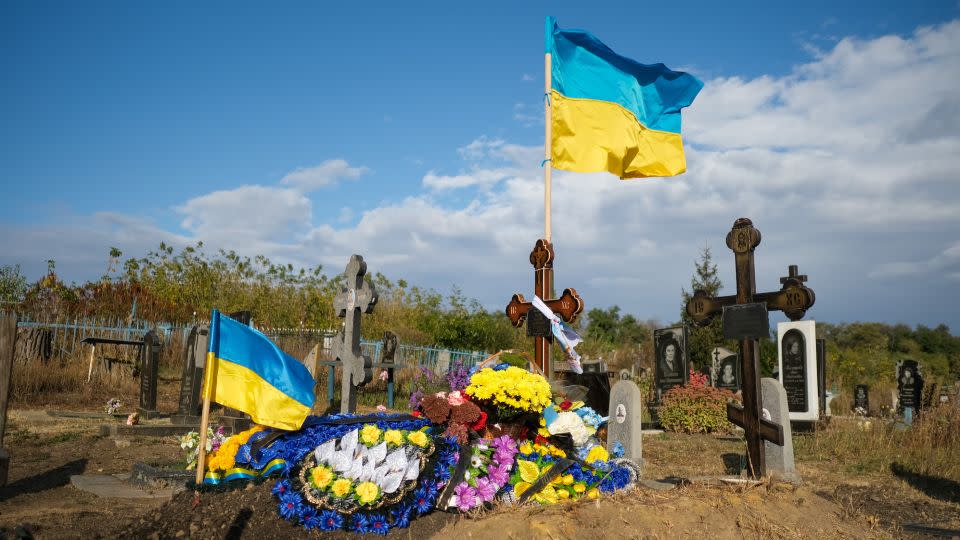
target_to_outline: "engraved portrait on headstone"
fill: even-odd
[[[740,369],[737,355],[730,355],[720,359],[716,387],[726,389],[736,393],[740,388],[741,383],[740,378]]]
[[[654,344],[656,352],[656,385],[658,397],[664,392],[673,387],[685,384],[688,376],[687,372],[688,360],[686,346],[686,327],[676,327],[672,328],[658,329],[654,331]]]
[[[869,386],[861,384],[856,386],[854,392],[854,410],[860,409],[863,415],[869,413]]]
[[[807,379],[804,335],[798,330],[792,329],[787,331],[782,340],[782,364],[781,376],[784,386],[788,392],[788,404],[790,412],[807,412]]]
[[[901,360],[897,366],[897,378],[899,409],[909,408],[916,409],[919,405],[923,387],[923,380],[919,364],[914,360]]]

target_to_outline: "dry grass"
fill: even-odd
[[[806,461],[832,462],[852,473],[884,473],[896,468],[904,469],[916,474],[942,478],[956,482],[960,480],[960,404],[953,403],[939,406],[925,411],[914,420],[913,426],[906,428],[886,419],[868,418],[849,420],[834,419],[830,426],[809,436],[795,438],[798,459]]]
[[[111,381],[97,380],[91,383],[87,383],[88,365],[79,359],[73,359],[61,366],[55,362],[44,364],[38,361],[15,364],[13,369],[11,399],[18,406],[79,403],[100,405],[112,397],[119,397],[124,403],[135,403],[139,390],[139,380],[131,377],[118,377]]]

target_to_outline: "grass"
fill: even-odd
[[[940,405],[925,411],[916,418],[912,426],[904,429],[891,420],[879,418],[862,418],[844,421],[836,419],[826,428],[809,435],[795,438],[795,446],[798,459],[803,461],[832,462],[849,473],[888,473],[895,468],[905,469],[915,474],[941,478],[960,483],[960,403]]]

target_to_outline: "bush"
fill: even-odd
[[[726,407],[728,400],[737,399],[733,393],[727,390],[707,386],[703,380],[691,373],[691,384],[673,388],[664,394],[658,414],[661,425],[665,430],[683,433],[726,433],[732,431],[733,425],[727,420]]]

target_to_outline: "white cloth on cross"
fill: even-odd
[[[531,304],[550,320],[552,333],[567,353],[569,366],[576,374],[582,374],[583,370],[580,361],[580,355],[574,350],[575,346],[582,342],[582,338],[568,325],[561,320],[539,297],[535,295]]]

